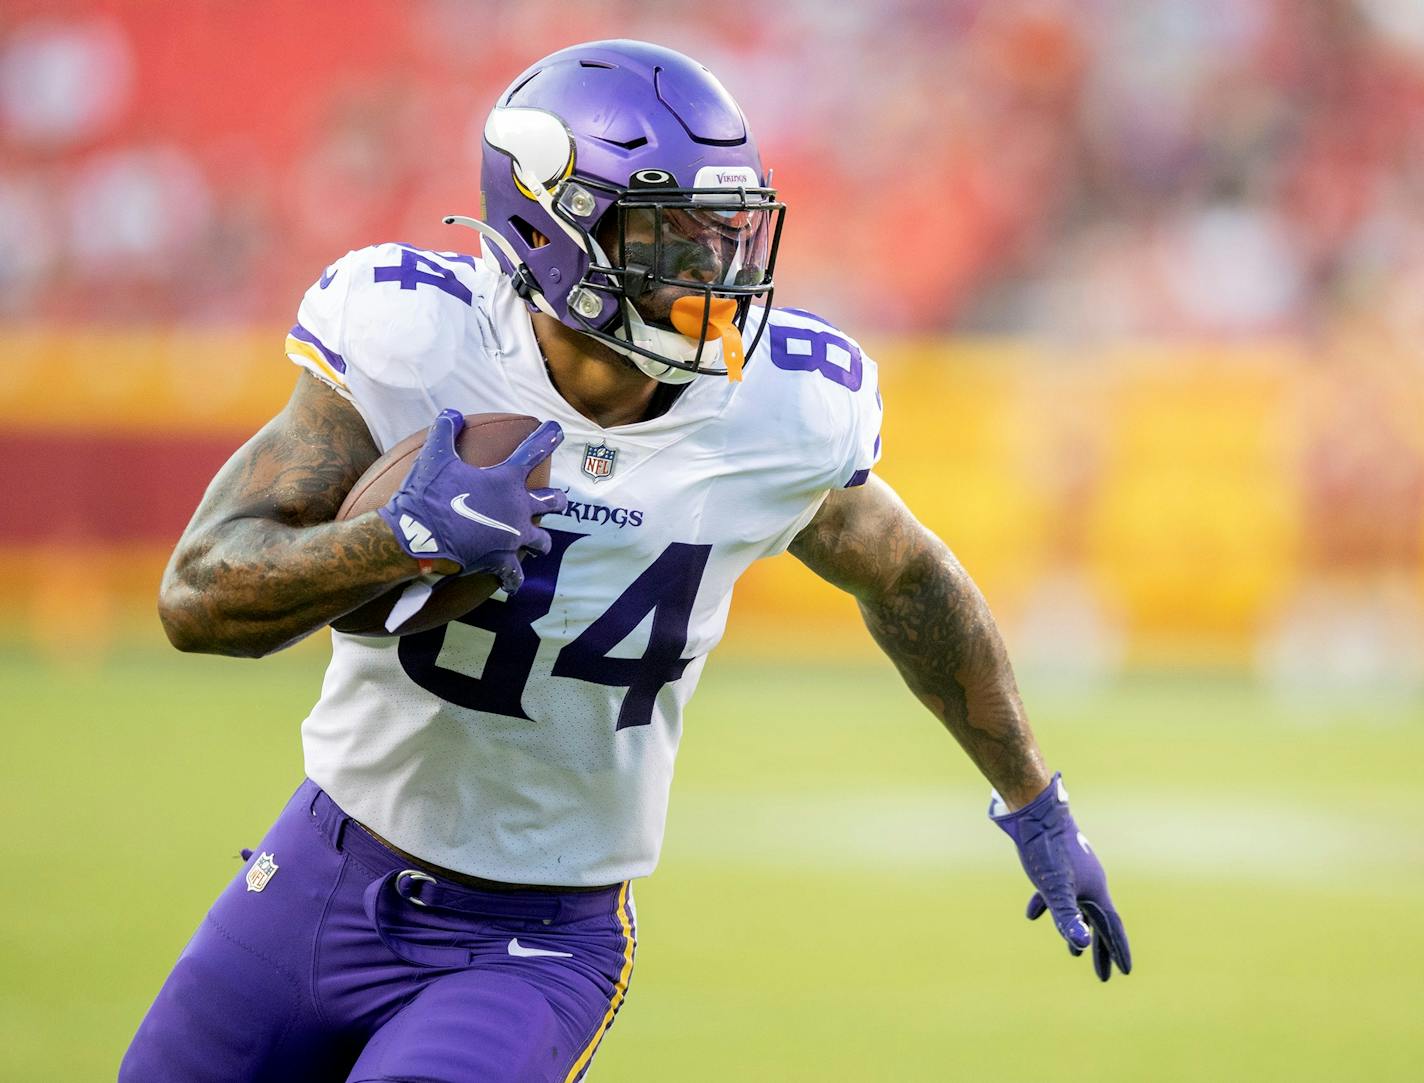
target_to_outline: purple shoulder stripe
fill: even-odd
[[[336,371],[344,374],[347,369],[346,363],[340,355],[329,349],[313,334],[297,322],[289,333],[293,337],[316,348]]]
[[[855,471],[843,488],[850,488],[860,486],[866,483],[871,472],[870,468],[864,468]]]

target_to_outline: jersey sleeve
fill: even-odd
[[[285,348],[288,358],[332,387],[344,397],[351,399],[345,350],[345,314],[349,289],[354,277],[352,266],[359,254],[350,252],[327,268],[305,293],[299,307],[296,321],[288,333]]]
[[[746,441],[763,463],[774,464],[785,509],[792,509],[785,528],[769,547],[766,556],[782,551],[813,518],[830,492],[864,485],[880,457],[882,409],[877,366],[856,341],[818,315],[798,309],[772,309],[756,362],[763,366],[756,377],[765,381],[759,388],[749,426],[756,435]]]
[[[426,251],[389,243],[351,251],[329,266],[305,294],[285,343],[288,357],[358,405],[374,397],[418,391],[455,363],[473,316],[475,295],[483,288],[473,257]]]
[[[821,496],[830,491],[864,485],[880,457],[883,408],[876,362],[864,351],[858,342],[819,315],[797,308],[771,309],[758,349],[758,364],[765,360],[765,398],[770,405],[763,421],[771,432],[785,435],[788,424],[797,435],[784,442],[788,450],[787,479]]]
[[[880,392],[878,377],[878,367],[874,361],[862,352],[860,356],[861,383],[851,394],[851,415],[847,430],[847,437],[839,484],[840,488],[850,488],[865,484],[873,468],[880,460],[882,448],[883,401]]]
[[[826,490],[863,486],[881,456],[883,408],[876,362],[861,348],[860,344],[821,316],[797,308],[777,309],[770,331],[772,365],[798,375],[803,392],[814,388],[818,394],[808,402],[808,410],[819,419],[810,425],[813,437],[831,454],[821,456],[820,486]],[[829,429],[818,435],[813,431],[824,424]]]

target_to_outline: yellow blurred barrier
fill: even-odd
[[[72,431],[189,433],[223,429],[253,429],[278,409],[290,390],[295,372],[281,350],[283,335],[246,329],[208,330],[104,330],[91,328],[82,331],[12,330],[0,334],[0,430],[53,429]]]
[[[1424,395],[1416,368],[1314,358],[1290,344],[1245,347],[1141,346],[1074,352],[1021,342],[956,340],[878,344],[886,411],[882,475],[969,566],[1011,634],[1031,652],[1094,651],[1107,663],[1190,659],[1234,663],[1248,661],[1281,613],[1312,582],[1387,579],[1418,598],[1424,585]],[[0,435],[38,431],[188,435],[251,432],[281,406],[297,374],[281,355],[280,335],[241,330],[0,334]],[[867,649],[853,606],[786,556],[755,567],[738,587],[730,641],[754,651],[769,643],[819,652]],[[57,598],[102,593],[104,613],[149,604],[162,560],[161,546],[129,543],[64,567],[10,542],[0,575],[4,604],[45,635],[55,634],[43,612]]]

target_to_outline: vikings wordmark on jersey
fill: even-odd
[[[567,437],[552,459],[551,484],[568,491],[569,511],[544,517],[553,551],[525,560],[526,584],[515,597],[494,597],[458,622],[422,634],[386,639],[333,634],[333,655],[321,697],[302,727],[307,773],[349,813],[398,846],[433,863],[497,881],[573,886],[610,884],[651,873],[660,847],[682,714],[709,652],[722,635],[734,582],[754,560],[783,551],[832,489],[862,481],[877,458],[880,415],[874,365],[851,340],[807,313],[753,309],[751,323],[769,322],[739,382],[705,376],[689,383],[665,415],[605,430],[569,406],[550,382],[524,305],[502,274],[471,257],[386,244],[350,253],[307,292],[287,348],[290,357],[354,401],[382,450],[427,425],[439,409],[528,413],[561,423]],[[425,269],[420,277],[402,274],[413,260]]]

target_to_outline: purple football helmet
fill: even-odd
[[[445,220],[474,227],[488,240],[485,249],[528,305],[628,356],[643,372],[663,382],[682,383],[700,374],[735,375],[757,342],[742,350],[741,339],[755,297],[770,305],[774,264],[785,209],[765,180],[758,151],[740,108],[709,70],[680,53],[641,41],[619,40],[578,44],[540,60],[521,74],[500,97],[484,128],[482,187],[484,221],[455,216]]]

